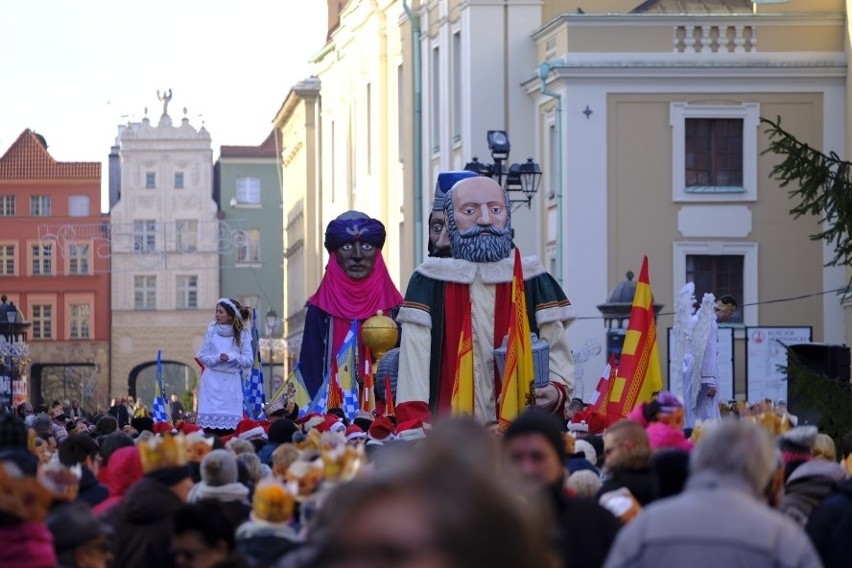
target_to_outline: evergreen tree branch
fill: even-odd
[[[826,154],[799,140],[781,127],[781,120],[779,116],[775,122],[765,118],[759,120],[768,127],[766,133],[769,137],[769,146],[761,154],[772,153],[782,157],[782,161],[773,167],[769,177],[781,182],[779,187],[788,188],[788,196],[792,199],[798,199],[798,204],[789,210],[795,219],[805,215],[816,216],[822,230],[809,236],[811,240],[821,240],[833,245],[835,255],[825,266],[852,266],[852,163],[842,159],[833,151]],[[852,291],[851,278],[843,297],[848,297]]]

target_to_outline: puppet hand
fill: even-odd
[[[552,384],[548,384],[547,386],[541,387],[535,389],[535,406],[540,409],[550,412],[554,411],[561,397],[558,388]]]

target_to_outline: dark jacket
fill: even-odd
[[[246,559],[250,566],[266,566],[300,545],[300,541],[294,529],[285,524],[261,523],[249,521],[239,526],[235,534],[236,546],[236,551]]]
[[[824,499],[811,514],[805,528],[826,568],[843,567],[848,566],[849,560],[852,556],[852,479],[839,483],[835,492]]]
[[[580,567],[597,568],[602,566],[621,526],[620,522],[607,510],[592,500],[568,497],[561,485],[548,488],[548,495],[555,508],[559,530],[560,550],[564,567]]]
[[[105,515],[105,522],[112,525],[114,532],[113,541],[114,559],[113,566],[119,566],[128,568],[153,566],[157,568],[169,568],[174,565],[170,550],[173,526],[172,517],[179,507],[183,504],[179,497],[165,484],[144,476],[128,490],[123,500]]]
[[[625,487],[629,490],[636,499],[643,507],[658,498],[658,485],[653,470],[649,468],[643,468],[641,469],[622,469],[614,471],[604,482],[596,497],[598,499],[605,493]]]
[[[82,467],[82,473],[79,486],[79,492],[77,500],[86,502],[93,507],[106,499],[109,495],[109,491],[107,487],[99,482],[93,472],[86,467]]]

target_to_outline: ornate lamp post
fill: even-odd
[[[487,135],[487,140],[493,163],[481,163],[476,156],[465,165],[464,169],[493,179],[504,188],[510,197],[510,203],[525,204],[531,209],[531,201],[539,189],[542,174],[540,165],[530,157],[522,164],[514,163],[507,167],[505,163],[508,159],[511,147],[506,131],[496,130],[488,130]]]

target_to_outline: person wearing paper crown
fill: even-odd
[[[465,317],[470,319],[473,342],[474,417],[481,421],[496,420],[500,381],[494,362],[493,350],[500,345],[508,330],[514,269],[510,202],[502,187],[490,178],[475,176],[457,180],[447,193],[444,208],[453,258],[429,258],[417,268],[411,279],[397,319],[402,325],[399,377],[397,387],[396,414],[400,422],[413,419],[429,421],[431,415],[451,413],[459,340]],[[530,330],[549,344],[549,384],[535,390],[535,405],[560,415],[573,390],[574,366],[566,329],[575,316],[571,305],[557,282],[545,270],[536,257],[528,257],[522,260]]]
[[[387,315],[393,314],[402,302],[402,297],[390,277],[381,252],[386,236],[385,227],[380,221],[357,211],[347,211],[330,222],[326,228],[324,244],[330,255],[323,278],[315,294],[308,299],[298,370],[310,397],[315,397],[326,375],[335,376],[337,369],[337,356],[353,321],[357,319],[359,332],[361,323],[381,310]],[[359,361],[363,361],[366,347],[359,341]]]

